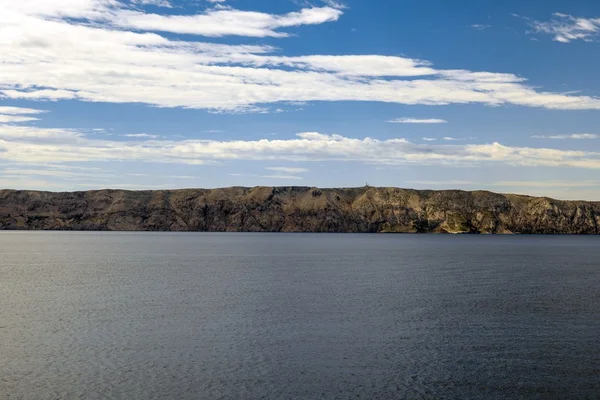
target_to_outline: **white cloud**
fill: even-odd
[[[463,141],[477,139],[476,137],[463,137],[459,138],[451,137],[446,136],[446,137],[441,138],[446,141]]]
[[[112,188],[133,189],[175,189],[189,186],[190,182],[201,182],[198,176],[184,175],[133,173],[123,173],[113,170],[114,162],[108,163],[108,169],[61,164],[47,163],[2,162],[0,156],[0,187],[19,189],[48,190],[62,191],[67,190],[83,190]],[[469,190],[486,188],[495,192],[524,193],[531,195],[577,200],[581,199],[598,200],[600,196],[600,180],[578,180],[575,175],[572,180],[536,180],[472,181],[463,179],[433,180],[412,180],[404,182],[410,187],[429,189],[442,189],[461,188]],[[229,173],[230,177],[243,177],[243,184],[265,184],[264,179],[284,181],[298,181],[303,178],[294,174],[255,175],[251,174]],[[463,175],[462,171],[456,173]]]
[[[599,135],[595,134],[590,134],[584,133],[582,134],[557,135],[537,135],[531,136],[532,138],[539,139],[547,139],[566,140],[566,139],[583,140],[596,139],[600,137]]]
[[[139,134],[128,134],[124,135],[125,137],[136,138],[141,138],[156,139],[160,137],[159,135],[155,135],[143,133]]]
[[[438,140],[435,138],[423,137],[422,140],[430,142]]]
[[[167,178],[180,179],[188,180],[192,179],[196,179],[199,178],[195,176],[183,175],[171,175],[167,176],[163,176]]]
[[[169,15],[149,14],[138,11],[132,11],[122,10],[116,13],[110,23],[123,28],[147,31],[157,31],[199,35],[213,37],[232,35],[252,37],[272,37],[281,38],[290,35],[277,29],[305,25],[315,25],[335,21],[343,14],[341,10],[330,7],[315,8],[317,7],[281,15],[276,15],[256,12],[231,9],[211,9],[202,14],[192,15]]]
[[[72,180],[87,180],[91,179],[98,180],[106,180],[102,178],[115,178],[118,174],[109,174],[94,172],[79,172],[57,169],[32,169],[34,168],[24,169],[9,168],[5,169],[0,169],[2,176],[42,176],[64,178]]]
[[[312,132],[299,133],[295,138],[283,140],[170,140],[141,137],[133,141],[124,141],[100,139],[95,135],[71,129],[55,129],[0,124],[0,186],[25,189],[76,190],[95,188],[178,188],[181,184],[173,183],[173,179],[180,180],[198,179],[193,175],[152,175],[153,178],[165,178],[164,183],[156,185],[156,180],[147,183],[139,182],[149,174],[125,174],[138,178],[136,183],[125,181],[126,177],[116,171],[97,168],[98,162],[109,162],[111,169],[117,161],[197,165],[202,164],[220,164],[236,160],[279,162],[355,162],[377,165],[439,165],[447,167],[508,166],[535,167],[562,167],[600,169],[600,152],[559,150],[555,149],[505,146],[498,143],[484,144],[416,144],[402,138],[380,140],[368,137],[356,138]],[[416,180],[408,182],[417,185],[444,188],[462,186],[498,188],[506,192],[518,192],[520,188],[528,188],[529,194],[544,195],[561,198],[593,198],[599,194],[597,180],[575,180],[474,182],[457,178],[444,181],[430,181]],[[275,174],[247,175],[253,179],[258,178],[287,181],[295,181],[303,179],[299,174],[309,172],[307,168],[285,166],[265,167]],[[84,163],[95,163],[90,168]],[[229,174],[234,177],[243,174]],[[79,163],[76,167],[69,163]]]
[[[309,171],[309,170],[305,168],[284,167],[268,167],[264,169],[275,171],[278,172],[291,173],[289,174],[304,173]]]
[[[146,5],[152,5],[160,7],[169,8],[173,8],[172,4],[167,0],[133,0],[131,1],[135,4]]]
[[[478,30],[484,30],[492,27],[490,26],[492,25],[478,24],[473,24],[468,26],[469,27]]]
[[[532,188],[572,188],[593,187],[597,187],[600,185],[600,181],[594,180],[579,181],[563,180],[554,180],[534,181],[530,180],[524,181],[507,181],[483,182],[464,180],[451,180],[437,181],[414,180],[408,181],[405,183],[423,186],[465,186],[488,187],[502,187],[523,188],[521,187]]]
[[[259,59],[249,60],[248,63],[257,66],[278,66],[291,67],[302,70],[307,70],[334,73],[342,77],[382,77],[386,76],[395,77],[412,77],[433,75],[438,74],[436,70],[431,68],[428,62],[421,60],[400,57],[376,55],[362,55],[358,56],[350,55],[340,55],[336,56],[328,55],[312,55],[310,56],[286,57],[263,57]]]
[[[26,116],[12,115],[4,115],[0,114],[0,123],[18,123],[27,122],[31,121],[38,120],[38,118]]]
[[[16,107],[4,106],[0,106],[0,114],[9,115],[21,115],[38,114],[43,113],[46,111],[42,110],[27,108]]]
[[[23,14],[28,15],[63,18],[65,17],[74,18],[99,18],[103,17],[113,9],[112,8],[121,4],[116,0],[54,0],[50,1],[46,0],[23,0],[19,1],[9,0],[0,0],[0,7],[3,11],[3,15],[9,19],[18,18]],[[13,22],[18,22],[14,19]]]
[[[32,163],[28,162],[26,164],[18,162],[4,162],[0,164],[0,168],[4,168],[9,167],[9,168],[16,167],[22,168],[25,164],[27,167],[34,167],[38,169],[50,170],[73,171],[101,171],[101,169],[97,167],[88,167],[68,165],[63,164],[41,163]],[[112,170],[108,172],[117,172]]]
[[[0,90],[0,93],[3,93],[5,97],[13,99],[40,100],[52,100],[50,101],[65,100],[75,99],[78,97],[76,91],[64,90],[47,89],[39,90],[16,90],[8,89],[6,90]]]
[[[292,139],[230,140],[174,140],[143,138],[131,141],[118,141],[99,138],[96,134],[89,137],[79,131],[68,129],[51,129],[28,126],[0,125],[0,161],[28,163],[55,163],[107,161],[141,161],[186,164],[190,165],[220,163],[232,160],[251,160],[299,162],[352,161],[383,165],[415,164],[420,165],[472,166],[490,164],[530,166],[565,167],[600,169],[600,153],[584,151],[569,151],[543,148],[511,147],[497,143],[487,144],[416,144],[402,138],[381,140],[368,137],[352,138],[339,135],[329,135],[316,132],[305,132]],[[304,171],[290,167],[270,167],[275,171],[293,175]]]
[[[27,126],[0,125],[0,140],[3,139],[9,140],[16,143],[20,142],[31,141],[45,142],[50,141],[65,143],[67,142],[72,143],[76,142],[82,139],[83,135],[82,133],[74,130],[66,129],[38,128]]]
[[[436,181],[430,181],[415,180],[411,181],[407,181],[408,184],[411,184],[425,186],[467,186],[476,185],[477,183],[472,181],[458,180]]]
[[[565,188],[596,187],[600,186],[600,181],[593,180],[583,181],[547,180],[549,181],[502,181],[491,183],[492,186],[513,187],[541,188],[554,188],[558,187]]]
[[[448,121],[441,119],[432,119],[434,118],[428,119],[406,118],[400,118],[396,119],[393,119],[386,122],[392,123],[413,124],[444,124],[448,122]]]
[[[561,13],[555,13],[550,21],[537,21],[526,18],[533,29],[535,33],[539,33],[552,35],[555,42],[567,43],[576,40],[590,41],[600,33],[600,18],[581,18]]]
[[[263,178],[273,179],[292,180],[302,180],[303,178],[298,176],[290,175],[264,175]]]
[[[321,0],[323,3],[330,7],[332,7],[338,9],[344,9],[348,8],[343,2],[336,0]]]
[[[178,16],[148,14],[128,8],[116,0],[20,0],[0,0],[0,92],[6,99],[53,100],[74,99],[82,101],[120,103],[142,103],[162,107],[182,107],[225,111],[268,112],[266,105],[283,102],[345,101],[370,101],[390,103],[435,105],[476,103],[494,106],[507,104],[554,109],[600,109],[600,99],[590,96],[545,92],[527,85],[525,78],[513,74],[459,70],[437,70],[426,61],[396,56],[372,55],[313,55],[290,57],[275,55],[272,46],[228,45],[170,39],[143,29],[158,29],[156,25],[164,25],[164,30],[190,29],[205,30],[206,35],[237,34],[286,35],[278,29],[310,23],[321,23],[332,19],[342,11],[330,7],[308,8],[295,13],[276,15],[235,10],[213,10],[192,18],[216,18],[208,22],[195,25],[179,24]],[[123,29],[112,29],[116,24]]]

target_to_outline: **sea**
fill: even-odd
[[[540,236],[325,234],[2,232],[0,236],[0,399],[556,399],[600,399],[600,236]]]

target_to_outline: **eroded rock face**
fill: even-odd
[[[600,202],[565,201],[516,195],[504,195],[481,191],[474,192],[454,191],[425,191],[391,188],[376,188],[322,189],[303,187],[265,187],[247,188],[236,187],[210,190],[197,189],[166,191],[137,191],[109,190],[67,193],[0,190],[0,229],[47,230],[183,231],[292,232],[392,232],[415,233],[525,233],[600,234]]]

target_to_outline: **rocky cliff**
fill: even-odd
[[[0,190],[0,229],[43,230],[105,230],[174,231],[305,232],[389,232],[422,233],[531,233],[600,234],[600,202],[563,201],[517,195],[505,195],[482,191],[471,192],[457,191],[435,191],[369,187],[344,189],[323,189],[303,187],[263,187],[249,188],[236,187],[210,190],[194,189],[166,191],[134,191],[110,190],[64,193]]]

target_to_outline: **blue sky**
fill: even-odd
[[[0,0],[0,163],[0,187],[59,191],[110,188],[139,189],[273,185],[336,187],[369,185],[438,189],[480,189],[574,199],[600,200],[600,81],[597,76],[600,59],[600,4],[596,1],[502,1],[266,0]]]

